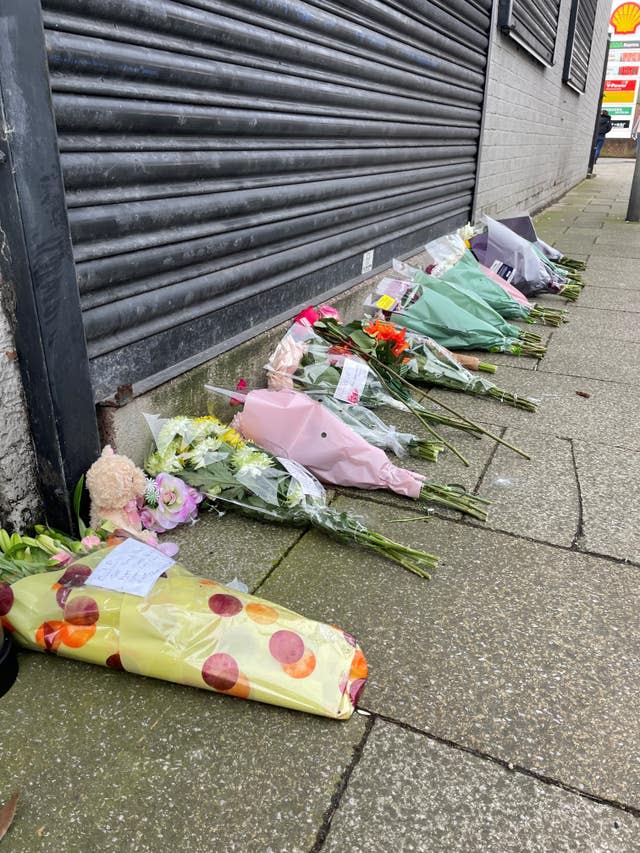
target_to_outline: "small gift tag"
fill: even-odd
[[[514,273],[514,268],[505,263],[498,259],[491,264],[490,269],[502,278],[509,282],[510,282],[513,277]]]
[[[358,403],[367,381],[369,369],[366,363],[360,359],[352,358],[345,358],[342,369],[341,376],[333,396],[337,399],[353,404]]]
[[[158,579],[175,561],[160,551],[130,537],[112,550],[98,565],[91,574],[89,581],[90,585],[118,592],[128,593],[137,596],[146,597]]]
[[[305,468],[295,461],[285,457],[276,457],[278,460],[289,473],[300,485],[305,495],[318,498],[323,498],[325,494],[324,488]]]
[[[383,294],[376,302],[376,307],[384,311],[392,311],[398,301],[393,297],[387,294]]]

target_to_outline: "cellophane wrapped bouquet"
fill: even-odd
[[[311,525],[345,541],[364,546],[394,561],[414,573],[426,578],[438,562],[434,555],[395,542],[369,529],[353,515],[330,507],[323,487],[304,467],[286,458],[273,455],[247,440],[236,430],[212,416],[198,418],[178,417],[170,419],[154,418],[149,421],[157,445],[155,451],[148,457],[145,466],[148,473],[155,476],[159,471],[170,472],[201,492],[210,503],[221,510],[236,510],[259,520],[303,526]]]

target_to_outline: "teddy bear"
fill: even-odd
[[[86,475],[86,483],[91,499],[91,508],[90,523],[92,528],[97,529],[104,520],[114,524],[117,529],[125,530],[139,538],[146,539],[150,531],[143,531],[138,505],[138,501],[144,494],[146,482],[145,474],[128,457],[114,453],[110,445],[105,445],[101,455],[89,469]]]

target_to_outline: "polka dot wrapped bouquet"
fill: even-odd
[[[355,639],[344,630],[305,618],[278,605],[194,575],[175,562],[144,597],[91,586],[91,575],[100,562],[119,545],[97,549],[60,569],[18,579],[14,584],[0,583],[0,614],[3,625],[23,647],[199,688],[234,697],[253,700],[341,720],[350,718],[367,678],[367,662]]]

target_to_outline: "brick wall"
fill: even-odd
[[[476,219],[483,213],[492,214],[539,209],[557,198],[586,176],[601,83],[610,5],[609,0],[600,0],[596,17],[586,92],[579,94],[562,82],[562,76],[571,4],[571,0],[562,0],[554,65],[548,68],[539,63],[511,39],[494,27],[489,73],[485,122],[479,171]]]

